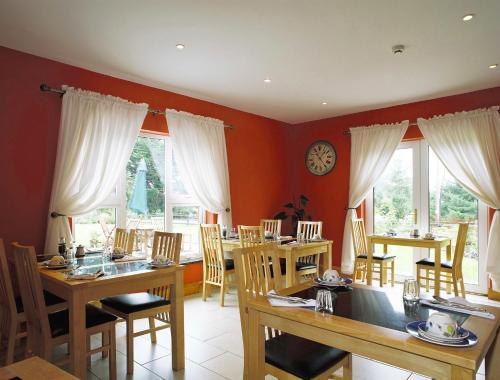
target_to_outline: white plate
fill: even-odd
[[[439,345],[444,346],[461,348],[459,347],[469,347],[473,346],[477,343],[478,339],[476,335],[472,332],[468,331],[469,335],[468,337],[458,342],[453,343],[449,342],[442,342],[427,338],[419,334],[418,330],[418,326],[423,323],[425,324],[425,321],[415,321],[407,324],[406,329],[408,333],[416,338],[430,343]]]

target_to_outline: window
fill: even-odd
[[[126,219],[124,224],[129,228],[178,232],[183,233],[181,255],[184,259],[201,256],[199,240],[199,224],[203,222],[203,213],[201,207],[191,195],[187,186],[183,181],[174,157],[170,138],[150,135],[142,134],[137,141],[127,165],[126,176],[126,194],[123,207],[126,211]]]

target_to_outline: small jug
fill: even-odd
[[[85,252],[84,247],[85,246],[79,245],[76,250],[76,257],[81,257],[85,256]]]

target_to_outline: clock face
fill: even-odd
[[[310,172],[316,175],[325,175],[331,171],[335,165],[337,156],[334,147],[330,143],[326,141],[321,140],[315,142],[309,146],[305,156],[305,163]]]

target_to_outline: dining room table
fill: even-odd
[[[285,283],[287,287],[292,286],[296,283],[297,273],[295,263],[301,258],[312,255],[319,254],[321,258],[320,263],[319,273],[324,273],[325,270],[332,268],[332,247],[333,241],[323,239],[319,240],[310,240],[298,243],[292,236],[286,236],[278,241],[270,239],[268,240],[269,244],[276,243],[278,250],[277,254],[279,259],[285,259],[286,264]],[[239,239],[223,239],[222,242],[224,252],[229,254],[228,258],[232,258],[232,250],[236,248],[242,248]]]
[[[375,245],[379,244],[383,246],[383,252],[388,254],[388,246],[399,246],[419,248],[426,248],[434,251],[434,260],[435,264],[434,268],[435,272],[434,289],[434,296],[440,296],[441,276],[442,249],[445,248],[447,261],[451,260],[452,252],[451,254],[452,243],[451,238],[436,236],[431,239],[427,239],[423,236],[414,236],[410,235],[406,236],[401,235],[379,234],[371,234],[367,236],[367,245],[368,249],[367,256],[367,285],[372,285],[372,270],[373,254],[375,251]],[[447,283],[447,293],[450,293],[450,285]]]
[[[120,262],[116,262],[101,254],[93,254],[75,260],[73,272],[80,274],[91,274],[101,270],[103,275],[94,279],[80,280],[69,280],[67,275],[71,269],[53,270],[40,265],[39,270],[44,289],[53,293],[67,301],[69,312],[69,349],[71,369],[74,375],[79,378],[85,378],[87,361],[86,356],[86,337],[85,306],[88,302],[97,301],[102,298],[122,294],[145,291],[149,289],[165,286],[170,287],[170,298],[171,306],[170,319],[171,327],[172,367],[175,371],[183,369],[185,365],[184,342],[184,307],[183,303],[184,291],[183,279],[184,267],[180,265],[174,265],[164,268],[152,268],[149,262],[141,256],[136,260],[132,259]],[[169,360],[166,356],[163,360]]]
[[[402,294],[360,284],[355,284],[348,287],[341,287],[331,290],[333,302],[333,312],[316,312],[314,308],[286,307],[273,307],[266,296],[249,297],[247,304],[249,316],[249,322],[247,334],[249,348],[245,353],[245,363],[252,363],[247,367],[249,379],[264,379],[265,347],[265,328],[270,328],[311,340],[371,359],[392,365],[436,379],[473,380],[481,364],[485,358],[486,380],[499,379],[500,369],[500,340],[497,336],[500,325],[500,308],[484,305],[480,306],[494,315],[493,319],[459,313],[450,314],[462,327],[471,331],[477,336],[477,343],[470,347],[451,347],[429,343],[413,336],[405,329],[408,323],[416,321],[424,321],[438,309],[420,304],[409,306],[403,302]],[[314,299],[318,289],[311,281],[283,289],[277,293],[284,295],[291,295],[307,299]]]

